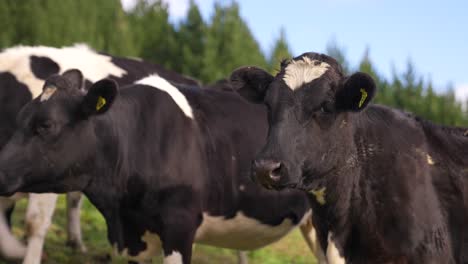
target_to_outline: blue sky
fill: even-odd
[[[343,47],[352,66],[357,65],[364,53],[366,47],[370,47],[370,55],[379,72],[389,77],[393,67],[398,72],[404,71],[409,58],[413,61],[419,73],[432,80],[438,89],[445,89],[447,83],[452,83],[459,97],[468,97],[468,1],[464,0],[301,0],[278,1],[257,0],[238,0],[243,18],[245,19],[264,52],[269,53],[281,27],[285,28],[288,41],[294,56],[309,51],[323,52],[328,41],[333,37]],[[188,0],[165,0],[169,3],[171,16],[174,21],[184,16],[188,6]],[[230,3],[230,0],[196,0],[206,21],[213,14],[213,2]],[[125,5],[129,2],[134,0],[123,0]]]

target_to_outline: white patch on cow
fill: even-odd
[[[315,256],[317,260],[317,263],[321,264],[325,264],[327,263],[325,255],[325,253],[322,249],[318,240],[317,234],[312,222],[312,211],[308,210],[306,214],[304,216],[299,227],[302,234],[309,247]]]
[[[34,194],[29,194],[30,199],[28,205],[26,213],[26,223],[28,238],[28,245],[26,255],[22,263],[40,263],[44,241],[49,227],[51,223],[51,219],[55,208],[58,195],[53,193],[41,194]]]
[[[286,66],[285,70],[285,74],[283,79],[290,89],[294,90],[300,88],[304,84],[308,83],[316,79],[321,77],[331,66],[325,62],[323,62],[316,60],[312,60],[306,56],[301,59],[297,60],[293,60]]]
[[[326,203],[326,187],[323,187],[319,189],[315,189],[309,190],[309,193],[315,196],[317,202],[321,205],[325,205]]]
[[[245,185],[241,184],[240,186],[239,184],[239,191],[245,191]]]
[[[23,259],[26,253],[26,249],[25,245],[18,240],[10,231],[10,229],[7,224],[7,220],[5,217],[5,211],[14,205],[15,201],[19,199],[15,196],[16,197],[0,197],[0,253],[2,257],[14,259]]]
[[[328,235],[328,244],[326,252],[326,257],[329,264],[344,264],[345,262],[344,256],[343,258],[340,253],[332,239],[332,237],[333,235],[331,231]]]
[[[30,56],[36,56],[49,58],[58,64],[60,68],[60,73],[70,69],[79,69],[88,81],[94,82],[112,75],[117,77],[121,77],[128,72],[112,63],[111,57],[97,53],[86,45],[82,44],[78,44],[73,46],[67,47],[57,48],[41,46],[17,46],[6,49],[0,53],[0,71],[9,72],[15,76],[18,81],[28,86],[34,98],[41,94],[44,81],[37,78],[32,72],[30,66]]]
[[[346,120],[342,120],[342,121],[339,128],[340,128],[340,129],[345,127],[347,125],[347,121]]]
[[[428,154],[426,154],[427,163],[430,165],[434,165],[435,163],[431,156]]]
[[[432,157],[428,153],[423,150],[419,148],[415,148],[415,151],[419,154],[426,158],[426,160],[427,164],[431,165],[435,165],[435,163]]]
[[[57,88],[53,86],[48,86],[50,87],[46,87],[40,97],[40,100],[41,102],[46,101],[56,92]]]
[[[193,119],[193,113],[192,109],[185,96],[175,87],[166,80],[155,74],[149,76],[135,82],[137,84],[147,85],[156,88],[169,94],[174,101],[179,107],[187,117]]]
[[[163,264],[182,264],[182,256],[179,252],[175,251],[171,251],[173,252],[169,255],[164,257]]]
[[[253,218],[249,218],[241,212],[238,212],[233,218],[227,219],[223,216],[211,216],[205,212],[203,215],[203,219],[202,223],[197,230],[195,237],[195,242],[197,243],[240,250],[254,250],[276,241],[292,230],[295,226],[290,219],[285,219],[280,225],[272,226],[264,224]]]

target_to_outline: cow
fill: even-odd
[[[266,138],[267,127],[265,107],[249,103],[235,93],[214,89],[206,89],[180,84],[172,84],[157,75],[151,75],[121,89],[113,79],[104,79],[94,83],[87,92],[79,88],[83,76],[78,70],[70,70],[60,75],[54,75],[46,80],[41,95],[23,107],[17,118],[17,130],[0,152],[0,195],[8,195],[18,192],[83,192],[102,214],[106,221],[109,241],[119,253],[134,261],[145,261],[158,254],[164,255],[164,263],[190,263],[193,242],[240,250],[253,250],[273,242],[284,236],[296,226],[300,225],[307,242],[311,245],[315,238],[310,223],[310,206],[307,196],[302,191],[288,190],[277,192],[261,188],[249,180],[251,160]]]
[[[268,109],[269,132],[267,142],[252,163],[252,176],[265,187],[279,190],[293,188],[309,193],[320,243],[330,253],[338,254],[343,263],[468,263],[468,145],[467,128],[438,125],[409,113],[384,106],[370,103],[376,92],[375,82],[369,75],[359,71],[346,77],[337,61],[326,55],[310,52],[283,62],[277,75],[273,76],[258,67],[242,67],[233,72],[230,79],[235,90],[250,101],[266,105]],[[334,242],[333,247],[325,246],[330,242]]]
[[[85,88],[89,88],[91,83],[106,77],[112,77],[121,85],[129,84],[151,73],[155,73],[170,81],[194,85],[199,84],[196,80],[165,69],[159,65],[153,64],[137,59],[117,57],[95,51],[83,44],[78,44],[68,47],[58,48],[39,46],[17,46],[0,51],[0,111],[2,115],[0,119],[0,149],[5,144],[14,132],[16,115],[23,106],[41,93],[44,80],[51,75],[64,72],[72,68],[79,68],[85,75]],[[57,194],[34,194],[16,194],[11,197],[0,197],[0,211],[5,213],[7,217],[0,214],[0,254],[8,259],[24,259],[24,263],[31,264],[40,262],[45,235],[50,224],[55,207]],[[82,251],[86,250],[81,238],[80,218],[81,193],[67,193],[68,244]],[[24,197],[29,197],[29,201],[26,215],[26,222],[28,237],[28,245],[26,249],[10,232],[8,226],[15,201]]]

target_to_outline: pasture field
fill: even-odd
[[[65,206],[65,198],[62,194],[59,199],[53,221],[48,233],[45,244],[45,255],[43,259],[43,264],[90,264],[113,263],[122,264],[127,263],[125,260],[117,257],[110,257],[111,249],[106,237],[106,226],[103,218],[90,202],[86,199],[83,204],[81,221],[82,220],[83,239],[88,249],[86,254],[77,253],[65,246],[66,232],[65,225],[66,221]],[[254,264],[311,264],[316,263],[315,258],[309,250],[299,231],[300,230],[296,230],[281,240],[260,250],[249,252],[249,263]],[[235,251],[207,246],[196,245],[192,263],[197,264],[210,264],[214,263],[231,264],[237,263],[237,256]],[[24,211],[28,200],[22,200],[17,205],[13,218],[14,225],[13,229],[15,234],[22,238],[23,234],[23,227]],[[163,262],[159,259],[152,262],[159,263]],[[0,261],[0,264],[7,264],[7,262]]]

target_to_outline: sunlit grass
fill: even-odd
[[[66,263],[75,264],[90,263],[127,263],[125,260],[117,257],[110,258],[112,251],[107,239],[105,220],[88,200],[83,203],[82,218],[83,239],[88,249],[86,254],[75,252],[65,245],[66,237],[66,231],[65,226],[66,222],[65,205],[65,201],[64,196],[60,196],[54,218],[51,226],[46,238],[45,249],[45,255],[43,263],[48,264],[59,264]],[[248,253],[250,263],[267,264],[281,264],[285,263],[296,264],[306,264],[316,263],[312,253],[310,252],[299,231],[295,230],[294,232],[277,242],[260,250]],[[209,264],[214,263],[233,264],[237,263],[237,255],[235,251],[207,246],[197,245],[194,251],[193,264]],[[14,225],[13,231],[19,237],[23,237],[24,213],[27,201],[22,199],[17,205],[13,219]],[[156,259],[152,263],[162,263],[161,259]],[[0,261],[0,264],[8,263]]]

